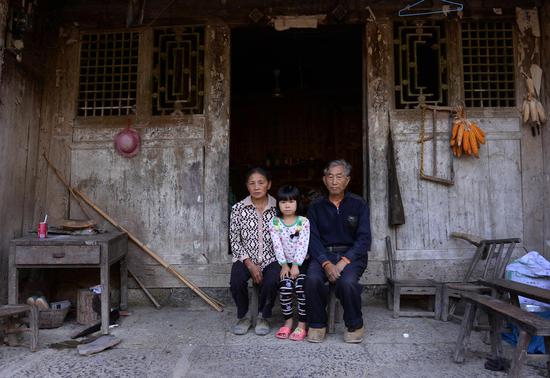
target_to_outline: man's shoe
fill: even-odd
[[[351,332],[346,329],[344,333],[344,341],[347,343],[360,343],[363,341],[364,331],[364,326],[362,326],[362,327]]]
[[[308,331],[307,337],[307,341],[314,343],[319,343],[323,342],[324,339],[326,334],[326,328],[312,328],[310,327]]]
[[[244,317],[240,319],[239,318],[236,324],[232,326],[232,332],[236,335],[243,335],[247,333],[251,326],[251,322],[250,318],[246,317]]]
[[[263,318],[259,317],[258,317],[255,328],[255,333],[258,335],[262,336],[267,335],[270,331],[270,326],[267,320]]]

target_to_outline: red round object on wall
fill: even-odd
[[[115,137],[115,150],[121,155],[125,157],[130,158],[134,156],[139,152],[140,146],[140,137],[138,133],[135,129],[131,128],[126,128],[120,131]]]

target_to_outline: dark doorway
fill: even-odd
[[[323,165],[331,159],[344,158],[353,165],[351,190],[359,195],[363,193],[364,180],[363,176],[362,67],[363,26],[328,26],[315,29],[293,29],[281,32],[266,28],[233,29],[231,40],[231,116],[230,139],[230,169],[231,201],[235,202],[245,197],[247,193],[244,183],[244,175],[248,168],[258,165],[266,167],[273,173],[273,187],[270,193],[276,193],[278,187],[288,183],[299,187],[308,200],[325,190],[321,179]]]

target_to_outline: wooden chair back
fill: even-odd
[[[486,239],[480,241],[473,258],[464,277],[464,282],[480,279],[492,279],[503,278],[507,264],[508,264],[516,244],[522,241],[518,238],[511,238],[507,239]],[[474,279],[472,277],[475,271],[479,268],[479,264],[483,264],[481,276]]]

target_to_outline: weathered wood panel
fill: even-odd
[[[113,148],[105,149],[81,149],[78,144],[74,144],[72,152],[72,184],[91,197],[97,204],[171,264],[196,263],[200,261],[203,250],[203,203],[204,199],[203,178],[203,145],[183,143],[179,146],[144,148],[135,158],[128,159],[116,154]]]
[[[33,202],[27,197],[29,190],[35,183],[34,169],[36,162],[37,138],[40,114],[41,84],[18,66],[13,57],[8,56],[3,67],[4,72],[0,86],[0,160],[1,164],[0,175],[0,236],[0,303],[6,302],[7,294],[7,263],[10,239],[17,237],[28,231],[24,226],[31,224],[24,220],[26,202]],[[37,223],[32,222],[33,227]]]
[[[542,131],[543,163],[543,179],[542,186],[544,189],[543,193],[544,197],[543,204],[544,214],[543,212],[544,225],[545,257],[550,260],[550,136],[550,130],[547,122]],[[550,81],[548,75],[550,71],[550,26],[550,2],[545,2],[540,10],[541,23],[542,27],[541,54],[541,67],[546,74],[543,81],[542,88],[542,94],[541,101],[547,111],[550,110]]]

